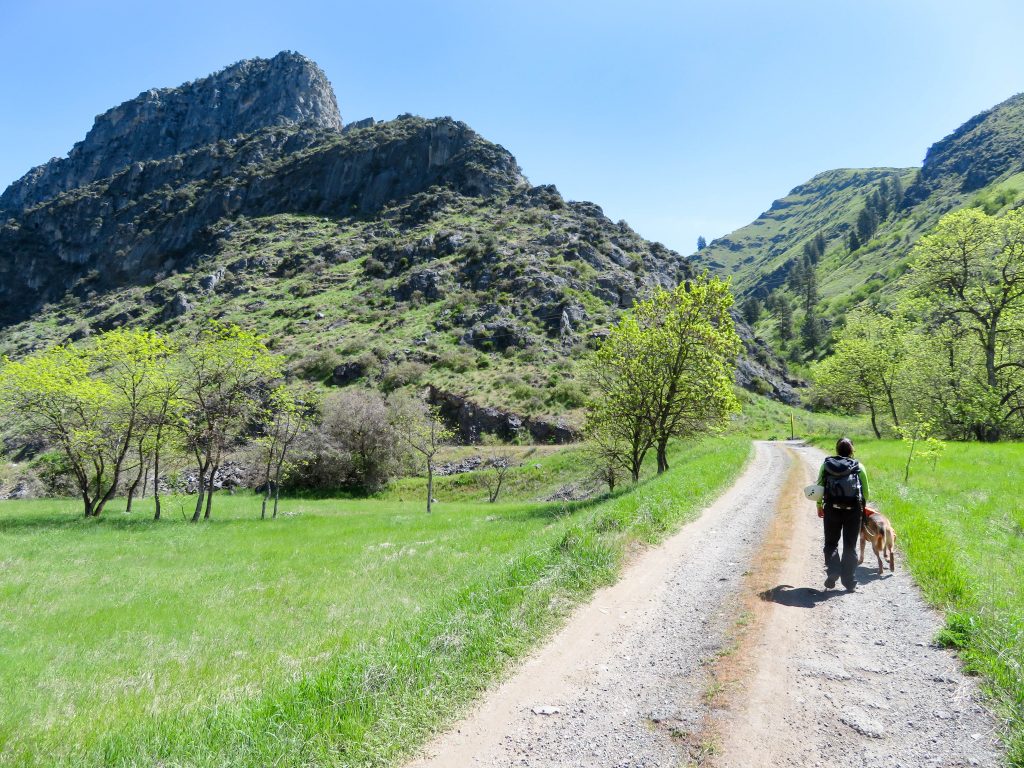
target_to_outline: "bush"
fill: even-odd
[[[398,364],[387,371],[381,381],[381,387],[384,392],[389,393],[404,386],[418,383],[429,368],[425,364],[415,361],[407,361]]]
[[[322,426],[313,431],[303,447],[301,466],[294,474],[292,483],[295,487],[319,490],[344,489],[372,493],[382,489],[401,467],[405,453],[392,422],[390,409],[382,395],[374,390],[347,389],[326,397],[322,407]]]

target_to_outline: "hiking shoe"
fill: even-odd
[[[852,593],[856,591],[857,584],[855,582],[849,585],[845,585],[845,589],[847,593]]]
[[[837,577],[833,576],[828,576],[825,581],[825,588],[830,589],[835,587],[837,581]]]

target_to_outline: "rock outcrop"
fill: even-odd
[[[528,435],[533,442],[544,444],[565,444],[577,441],[582,437],[577,430],[565,424],[524,417],[499,408],[480,406],[464,396],[440,390],[430,385],[427,392],[427,400],[430,404],[438,406],[441,416],[456,433],[459,440],[464,443],[479,443],[484,434],[493,435],[509,443]]]
[[[275,126],[297,125],[341,131],[342,123],[333,91],[323,72],[311,61],[296,53],[282,52],[273,58],[242,61],[216,73],[175,88],[152,89],[98,116],[84,140],[76,144],[65,158],[56,158],[28,172],[0,195],[0,219],[43,202],[59,194],[114,175],[133,164],[172,157],[205,146]]]

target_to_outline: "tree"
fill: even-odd
[[[261,507],[261,519],[265,519],[267,505],[273,488],[274,501],[272,519],[277,517],[282,477],[287,466],[289,454],[297,439],[308,427],[312,421],[310,408],[299,400],[294,392],[283,384],[272,391],[262,412],[263,435],[256,440],[262,459],[264,492]]]
[[[116,490],[117,482],[129,452],[136,451],[138,458],[137,475],[129,490],[126,512],[130,510],[135,490],[147,463],[152,441],[150,434],[154,415],[167,407],[167,401],[171,357],[175,351],[174,345],[163,336],[153,331],[133,329],[116,329],[97,336],[91,351],[99,375],[109,385],[113,396],[110,402],[111,432],[108,439],[117,443],[112,464],[113,484],[99,504],[100,510]]]
[[[113,394],[106,383],[90,376],[90,357],[81,350],[68,345],[51,348],[16,362],[5,358],[0,373],[0,408],[24,434],[33,434],[59,449],[83,499],[84,517],[98,516],[102,511],[101,501],[107,498],[116,481],[108,470],[120,446],[115,445],[112,457],[111,444],[105,438],[108,432]]]
[[[204,494],[206,503],[204,518],[210,518],[214,488],[213,482],[226,446],[257,408],[258,389],[269,381],[280,376],[280,359],[271,354],[259,336],[236,326],[210,323],[183,352],[183,384],[181,392],[189,410],[187,443],[198,464],[198,490],[196,507],[191,522],[197,522],[203,510]]]
[[[763,306],[760,300],[756,297],[751,296],[744,301],[741,307],[741,312],[743,317],[747,324],[752,326],[759,320]]]
[[[611,328],[607,338],[587,364],[586,375],[596,396],[588,403],[585,433],[609,450],[617,450],[620,463],[629,472],[633,483],[638,482],[643,462],[655,439],[652,423],[648,416],[652,394],[645,368],[647,363],[644,335],[634,312],[630,310]]]
[[[861,240],[858,235],[856,229],[850,229],[848,236],[848,249],[851,253],[857,250],[861,247]]]
[[[780,294],[776,294],[775,307],[774,311],[777,323],[777,332],[780,340],[785,342],[793,338],[793,311],[789,300]]]
[[[822,342],[824,333],[821,319],[812,307],[807,310],[803,320],[800,326],[800,332],[802,347],[808,352],[814,352]]]
[[[961,371],[960,384],[966,390],[973,390],[972,395],[980,405],[972,430],[977,439],[995,441],[1011,426],[1019,432],[1024,411],[1024,209],[1012,210],[1001,218],[990,216],[980,209],[968,208],[945,215],[932,232],[921,238],[915,246],[908,281],[910,292],[909,309],[923,317],[928,328],[976,350],[977,356],[962,352],[962,359],[978,361]]]
[[[812,374],[819,395],[827,399],[844,412],[852,412],[865,407],[869,412],[874,433],[880,438],[881,434],[878,419],[881,411],[888,410],[895,426],[899,427],[900,421],[897,405],[902,396],[905,364],[910,336],[904,323],[869,309],[859,309],[850,314],[845,325],[836,335],[836,342],[831,356],[814,367]]]
[[[433,493],[434,459],[440,448],[454,438],[454,433],[443,424],[438,406],[430,405],[423,400],[410,398],[399,402],[395,410],[395,421],[402,439],[411,451],[422,459],[427,472],[427,514],[432,512]]]
[[[605,444],[622,446],[625,464],[636,482],[646,451],[655,448],[659,475],[668,469],[667,448],[669,440],[718,428],[738,406],[733,390],[735,360],[741,346],[729,310],[734,302],[727,283],[704,274],[671,290],[657,289],[651,298],[637,303],[612,330],[592,362],[590,374],[598,393],[588,413],[588,431],[603,438]]]
[[[393,411],[380,393],[371,389],[349,388],[327,397],[323,404],[323,432],[333,447],[334,460],[342,486],[370,493],[381,489],[399,469],[404,453]]]
[[[497,500],[506,478],[514,465],[507,452],[502,449],[500,441],[492,435],[485,435],[482,440],[485,455],[480,478],[482,483],[487,491],[489,503],[495,503]]]
[[[702,235],[697,237],[697,250],[698,252],[704,249],[707,245],[706,239]]]

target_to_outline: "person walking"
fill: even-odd
[[[858,561],[856,546],[869,494],[867,475],[862,465],[853,458],[854,448],[851,440],[844,437],[837,441],[836,455],[826,458],[819,471],[818,484],[824,488],[823,498],[817,503],[818,516],[823,519],[824,535],[824,555],[826,570],[825,588],[831,590],[839,579],[849,593],[856,589],[855,569]],[[838,551],[840,537],[843,543],[841,559]]]

